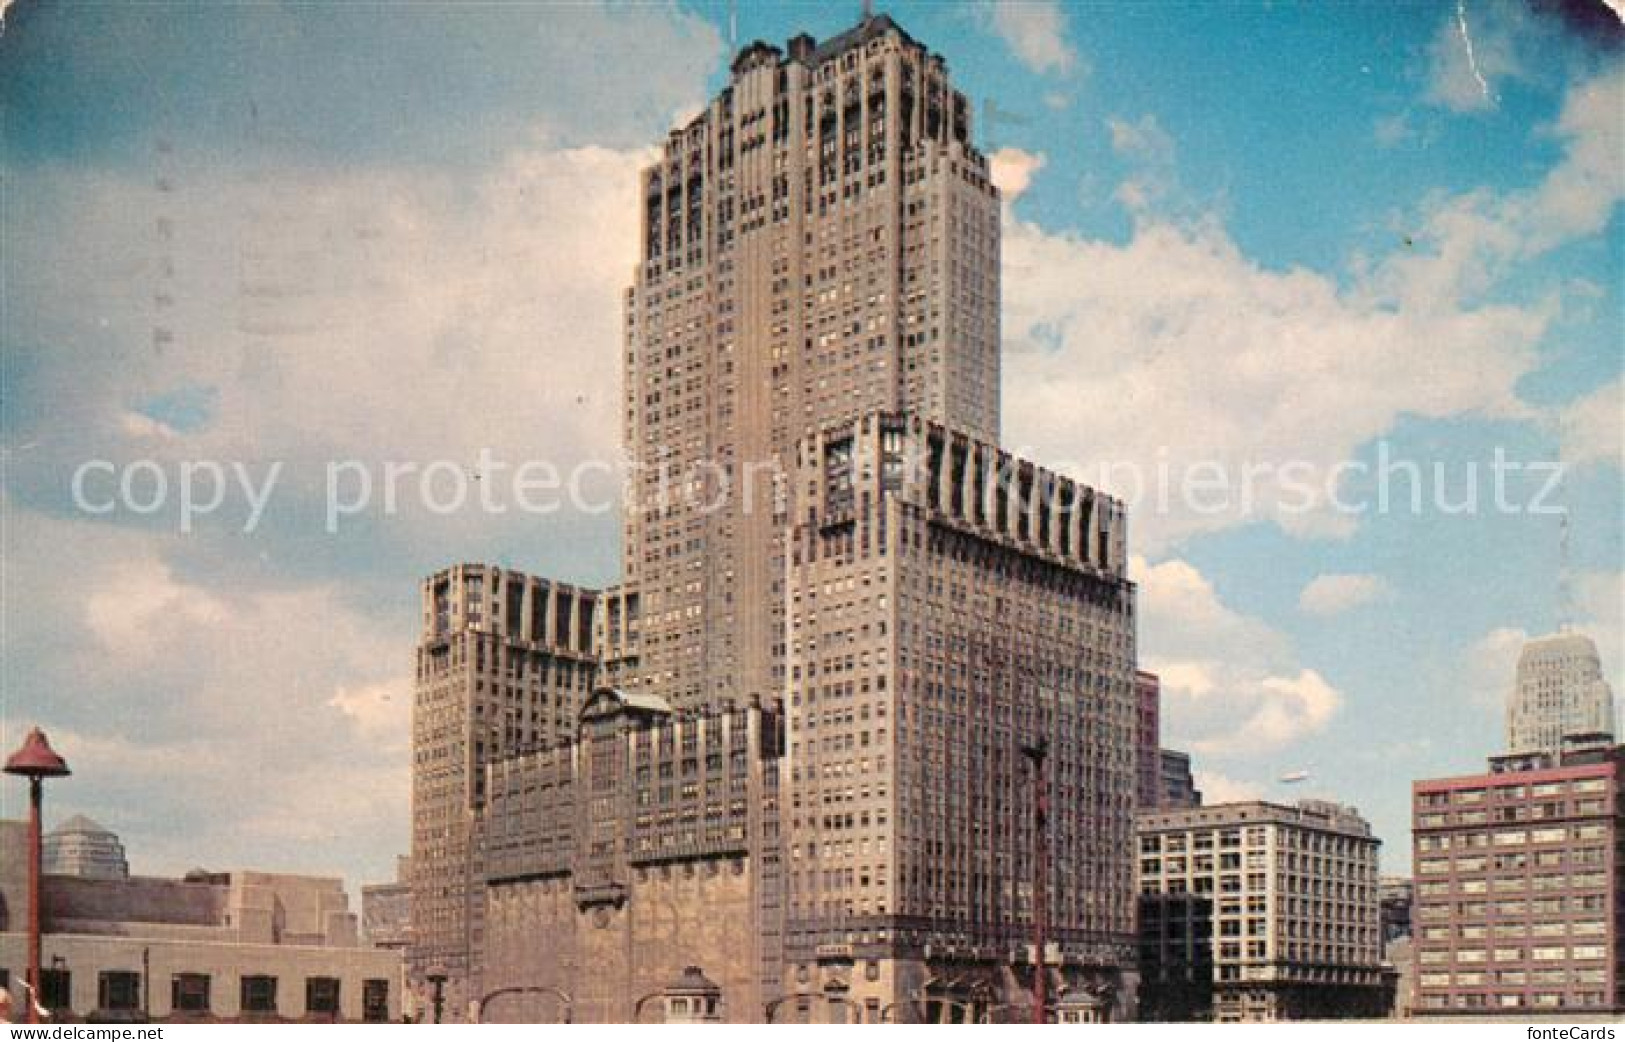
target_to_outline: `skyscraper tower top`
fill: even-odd
[[[943,59],[931,53],[897,24],[890,16],[867,14],[854,26],[821,43],[809,34],[802,33],[790,38],[783,49],[757,39],[740,50],[731,67],[735,76],[757,64],[790,61],[813,67],[881,38],[891,35],[913,49],[928,54],[931,59],[940,64]]]
[[[1569,631],[1528,640],[1519,656],[1515,687],[1507,703],[1506,740],[1508,753],[1542,752],[1557,756],[1566,736],[1578,734],[1614,735],[1615,711],[1612,690],[1602,675],[1601,661],[1595,644],[1589,637]]]
[[[799,440],[875,412],[909,414],[996,444],[1000,427],[999,197],[972,137],[971,106],[949,81],[945,64],[885,16],[872,16],[821,44],[803,33],[779,47],[755,41],[732,62],[730,81],[697,117],[667,135],[662,156],[641,178],[642,252],[625,304],[623,437],[634,471],[622,545],[625,583],[642,601],[642,647],[626,684],[649,686],[682,709],[781,691],[784,684],[784,555],[795,448]]]

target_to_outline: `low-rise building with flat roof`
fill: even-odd
[[[59,1021],[104,1020],[387,1022],[400,1019],[403,981],[401,953],[362,945],[341,879],[249,871],[215,873],[199,870],[180,878],[94,878],[46,874],[41,885],[42,966],[39,1001]],[[27,948],[27,826],[24,822],[0,821],[0,981],[20,1000]]]

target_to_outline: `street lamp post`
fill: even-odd
[[[42,792],[44,778],[66,776],[71,773],[64,759],[51,749],[44,733],[37,727],[30,731],[23,744],[5,763],[4,773],[28,778],[30,787],[29,851],[28,973],[27,982],[33,994],[29,998],[26,1013],[28,1023],[39,1023],[39,1005],[41,998],[41,906],[40,885],[42,853]]]
[[[433,1023],[438,1024],[442,1023],[444,1004],[444,987],[448,979],[448,975],[443,969],[435,968],[429,972],[426,976],[433,989],[432,994]]]
[[[1047,1023],[1047,960],[1046,956],[1048,917],[1048,783],[1045,767],[1048,751],[1047,739],[1040,737],[1036,742],[1022,747],[1020,752],[1032,762],[1034,795],[1033,840],[1033,924],[1035,959],[1033,1021],[1038,1024]]]

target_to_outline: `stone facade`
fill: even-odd
[[[970,102],[953,87],[944,62],[882,15],[821,44],[799,35],[781,49],[758,41],[738,53],[729,82],[692,121],[669,132],[662,157],[642,174],[643,252],[626,303],[624,444],[637,470],[624,523],[623,582],[641,595],[643,627],[638,669],[624,678],[686,708],[784,690],[785,567],[789,473],[799,439],[875,410],[906,410],[993,441],[999,436],[999,201],[984,157],[973,144]]]
[[[780,989],[783,900],[779,792],[784,716],[756,704],[708,713],[674,713],[661,699],[603,689],[583,707],[579,740],[499,761],[490,767],[491,795],[483,832],[487,873],[484,1018],[495,1021],[572,1019],[578,1022],[629,1022],[659,1012],[646,998],[694,964],[722,988],[725,1020],[757,1022]]]
[[[800,446],[789,582],[790,798],[788,822],[791,905],[787,958],[816,991],[834,982],[862,1008],[901,1007],[897,1019],[975,1016],[1029,1005],[1033,974],[1033,781],[1022,747],[1047,739],[1050,790],[1047,966],[1055,995],[1069,987],[1105,990],[1117,1020],[1132,1006],[1123,977],[1133,969],[1132,823],[1135,794],[1134,588],[1125,578],[1126,532],[1120,503],[968,436],[915,417],[881,413],[827,431]]]
[[[476,835],[478,817],[485,800],[485,765],[507,754],[555,742],[574,733],[577,711],[592,687],[598,666],[593,634],[598,593],[488,565],[462,564],[433,575],[422,583],[422,628],[417,657],[413,712],[412,833],[413,888],[409,969],[419,992],[431,971],[445,974],[446,1019],[461,1020],[478,993],[473,982],[482,945],[483,871]]]
[[[1193,962],[1212,966],[1211,1020],[1229,1022],[1386,1017],[1391,1005],[1382,977],[1377,864],[1378,840],[1355,810],[1335,804],[1305,800],[1293,807],[1254,801],[1138,815],[1142,925],[1143,1006],[1149,1010],[1185,1009],[1194,1017],[1206,1017],[1179,994],[1158,993],[1164,986],[1187,992]],[[1154,928],[1148,913],[1161,909],[1160,924]],[[1191,894],[1200,907],[1180,905]],[[1210,938],[1204,954],[1200,941]]]
[[[1524,645],[1518,661],[1515,687],[1506,706],[1506,752],[1560,755],[1565,737],[1576,735],[1598,735],[1612,741],[1616,721],[1613,694],[1603,674],[1596,644],[1584,635],[1566,632],[1530,640]]]
[[[401,1017],[403,981],[401,954],[362,946],[341,880],[256,872],[194,873],[183,879],[154,878],[100,879],[47,875],[42,882],[42,1001],[58,1020],[71,1021],[99,1015],[144,1013],[160,1020],[243,1020],[390,1021]],[[8,984],[21,978],[26,961],[27,824],[0,821],[0,973]]]

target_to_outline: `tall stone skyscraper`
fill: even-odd
[[[1528,641],[1521,652],[1517,666],[1516,685],[1508,701],[1506,719],[1506,744],[1509,753],[1545,752],[1555,756],[1561,752],[1564,737],[1576,734],[1614,734],[1615,712],[1612,691],[1603,676],[1597,648],[1590,638],[1577,633],[1561,633]]]
[[[794,448],[800,438],[876,410],[909,412],[991,442],[999,435],[999,205],[985,159],[972,143],[970,104],[950,83],[945,63],[881,15],[821,44],[802,34],[781,49],[758,42],[738,53],[730,82],[699,116],[667,136],[663,158],[642,173],[643,251],[626,304],[624,437],[638,477],[625,521],[624,576],[641,603],[642,629],[637,668],[624,678],[684,709],[782,690],[785,679],[785,552]]]
[[[535,646],[523,604],[477,630],[440,608],[441,595],[506,605],[512,580],[451,572],[428,583],[417,710],[416,968],[462,951],[490,1018],[636,1019],[643,997],[692,964],[723,985],[727,1019],[964,1020],[1029,1017],[1039,981],[1114,1020],[1130,1013],[1136,748],[1135,589],[1127,578],[1126,516],[1121,502],[999,449],[999,196],[943,61],[885,17],[871,17],[823,44],[803,34],[781,48],[754,42],[737,54],[729,83],[698,116],[667,136],[663,157],[641,176],[642,254],[625,302],[624,433],[634,479],[625,518],[622,583],[596,597],[591,649],[601,690],[524,735],[507,734],[507,710],[529,713],[534,689],[505,695],[504,664],[567,650]]]
[[[1127,1013],[1122,972],[1132,960],[1136,728],[1134,590],[1126,578],[1126,529],[1122,504],[970,436],[912,416],[876,412],[801,443],[790,569],[789,804],[787,830],[790,904],[784,943],[796,991],[841,992],[878,1010],[903,1003],[911,1016],[938,1020],[931,1003],[976,1016],[1031,1003],[1036,967],[1043,966],[1051,997],[1065,990],[1092,996],[1112,1020]],[[1046,815],[1028,753],[1042,746]],[[1033,928],[1042,915],[1046,940],[1039,960]]]

